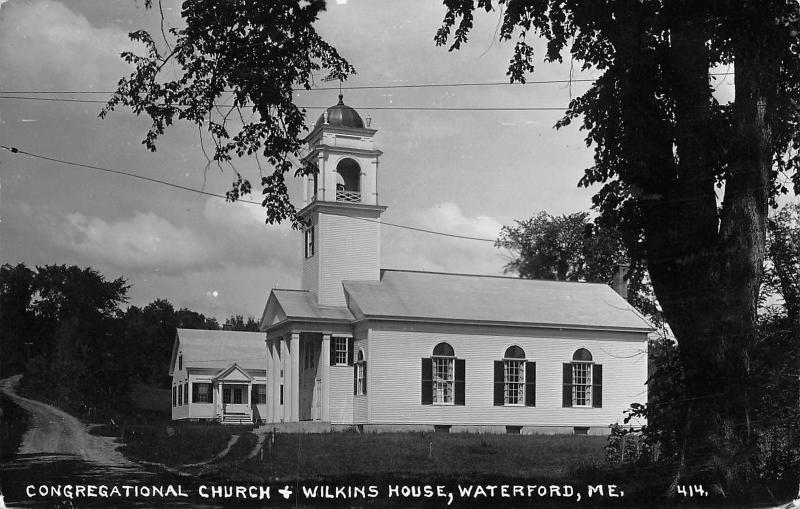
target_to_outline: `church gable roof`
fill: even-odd
[[[270,295],[262,322],[262,330],[282,321],[274,319],[276,317],[291,320],[353,321],[353,315],[347,307],[333,306],[323,306],[319,305],[313,293],[305,290],[296,290],[274,289]]]
[[[217,368],[221,369],[235,364],[242,369],[249,370],[265,370],[265,333],[215,330],[178,329],[176,342],[183,355],[183,363],[186,368]]]
[[[536,280],[507,277],[467,275],[411,271],[383,270],[380,281],[343,281],[349,305],[358,318],[410,319],[440,321],[482,322],[605,329],[635,329],[645,332],[652,329],[643,317],[608,285],[588,283]]]

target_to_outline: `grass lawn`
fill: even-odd
[[[559,477],[571,470],[599,466],[602,462],[606,437],[559,435],[515,435],[418,433],[368,433],[340,432],[321,434],[277,434],[273,445],[268,438],[263,448],[263,453],[250,460],[245,459],[256,443],[257,437],[246,429],[200,424],[124,426],[124,453],[135,459],[164,463],[173,466],[210,459],[224,448],[234,433],[240,435],[239,441],[226,457],[215,462],[230,480],[327,480],[353,477],[423,478],[433,476],[455,479],[497,475],[509,477]],[[117,428],[117,436],[122,435],[122,429]]]
[[[302,435],[278,434],[274,446],[265,448],[263,461],[254,460],[242,466],[263,477],[319,479],[338,478],[350,475],[375,477],[388,476],[395,478],[421,478],[432,475],[456,478],[496,474],[513,477],[556,475],[570,468],[602,462],[605,437],[581,436],[402,433],[361,434],[354,433]]]

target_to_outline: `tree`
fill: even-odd
[[[26,354],[31,335],[34,327],[33,318],[30,306],[34,291],[35,273],[23,264],[19,264],[15,266],[5,264],[0,267],[0,378],[23,371],[26,361]]]
[[[513,253],[513,257],[505,267],[505,273],[513,272],[524,278],[611,283],[619,266],[627,266],[625,273],[628,286],[628,301],[656,325],[661,325],[660,311],[654,298],[642,262],[635,260],[631,261],[620,234],[614,230],[593,225],[587,212],[578,212],[555,217],[545,212],[541,212],[533,217],[502,228],[496,246],[508,249]]]
[[[786,313],[786,318],[794,331],[800,334],[800,204],[791,204],[784,207],[772,218],[768,222],[768,238],[767,247],[769,258],[771,263],[767,271],[767,285],[782,297]]]
[[[138,366],[138,376],[144,382],[169,387],[168,367],[178,328],[219,330],[216,320],[185,308],[175,311],[174,306],[166,299],[157,299],[142,308],[132,306],[127,309],[124,320],[126,341],[132,349],[130,360]]]
[[[127,301],[128,286],[123,277],[110,281],[93,269],[62,265],[37,266],[32,281],[32,293],[25,305],[32,318],[31,327],[25,332],[31,358],[26,365],[22,388],[29,395],[48,400],[54,400],[68,408],[78,411],[94,408],[106,409],[126,403],[127,383],[132,367],[126,363],[124,357],[114,355],[118,350],[121,312],[118,306]],[[24,291],[21,295],[20,307],[26,301]]]
[[[498,3],[505,7],[499,38],[517,40],[508,71],[511,81],[522,81],[533,69],[534,49],[527,38],[540,35],[547,40],[546,60],[560,61],[564,53],[600,75],[584,95],[572,100],[559,128],[581,117],[587,143],[594,146],[594,165],[587,169],[580,185],[602,185],[593,200],[603,223],[622,231],[632,253],[646,261],[656,296],[679,343],[685,386],[685,404],[680,407],[686,427],[680,432],[681,450],[677,479],[698,476],[713,476],[724,491],[742,493],[754,479],[757,452],[752,413],[757,402],[750,362],[757,349],[757,299],[762,278],[769,202],[778,193],[789,191],[778,177],[782,172],[793,179],[796,193],[800,188],[800,129],[800,84],[800,4],[787,0],[712,2],[629,0],[614,2],[491,0],[444,0],[448,11],[434,41],[458,49],[467,39],[477,9],[491,10]],[[735,68],[736,100],[729,104],[718,104],[710,84],[710,71],[726,64]]]
[[[134,113],[148,115],[153,122],[143,142],[151,150],[155,150],[157,140],[176,119],[185,120],[208,132],[216,143],[213,158],[218,163],[230,163],[233,157],[262,153],[274,171],[261,179],[268,222],[295,221],[295,209],[289,200],[284,175],[294,168],[297,175],[315,171],[314,165],[297,162],[302,144],[300,136],[304,129],[305,111],[293,104],[293,87],[311,88],[315,72],[322,71],[326,80],[343,80],[355,70],[326,42],[318,35],[313,25],[325,7],[325,0],[272,0],[264,2],[233,0],[195,0],[183,2],[181,14],[186,27],[168,30],[175,40],[170,42],[162,29],[163,45],[160,49],[155,37],[143,30],[130,33],[130,39],[145,44],[147,56],[125,51],[123,58],[137,68],[133,73],[121,79],[116,92],[101,113],[102,118],[119,105],[129,106]],[[231,201],[251,191],[251,183],[231,166],[235,174],[232,189],[226,194]],[[168,63],[178,64],[166,68],[179,74],[170,80],[164,70]],[[229,119],[232,115],[242,126],[233,128]],[[231,104],[220,104],[223,96],[230,97]],[[245,120],[249,109],[255,116],[253,120]]]
[[[259,324],[253,316],[249,316],[245,322],[243,315],[232,315],[226,319],[223,328],[236,331],[242,331],[259,332]]]

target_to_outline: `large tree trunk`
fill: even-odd
[[[668,65],[657,69],[655,56],[641,50],[636,22],[645,19],[637,11],[637,2],[630,2],[630,19],[624,20],[617,49],[617,66],[622,122],[625,130],[622,141],[631,174],[620,176],[635,185],[644,226],[646,258],[656,295],[680,346],[686,391],[672,407],[685,417],[685,428],[680,431],[685,468],[678,474],[684,480],[716,481],[726,493],[736,492],[753,479],[756,448],[751,419],[755,395],[750,376],[750,361],[755,343],[757,300],[764,258],[768,183],[772,160],[772,134],[770,112],[774,105],[777,66],[766,50],[770,41],[752,39],[745,34],[762,33],[757,26],[746,26],[735,56],[736,73],[735,134],[728,147],[733,153],[725,181],[723,206],[719,212],[715,191],[715,152],[709,108],[712,93],[708,85],[707,27],[677,14],[670,29],[672,48]],[[664,125],[663,105],[656,98],[663,93],[662,86],[671,87],[670,96],[674,98],[674,132]],[[737,18],[737,22],[759,24],[757,10]],[[663,83],[652,77],[660,72],[668,77]],[[681,10],[679,1],[672,5]]]

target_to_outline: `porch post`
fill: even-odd
[[[322,381],[321,388],[321,420],[325,422],[330,422],[330,400],[329,396],[330,390],[330,344],[331,334],[323,334],[322,338],[321,353],[319,361],[321,368],[321,377]]]
[[[299,417],[300,371],[299,367],[300,335],[299,333],[291,333],[291,376],[289,379],[289,384],[292,388],[291,393],[290,405],[291,409],[290,419],[292,422],[299,421]]]
[[[267,393],[266,418],[266,422],[274,422],[273,395],[275,382],[274,381],[274,373],[275,369],[273,363],[273,354],[271,345],[269,340],[265,339],[266,353]]]

